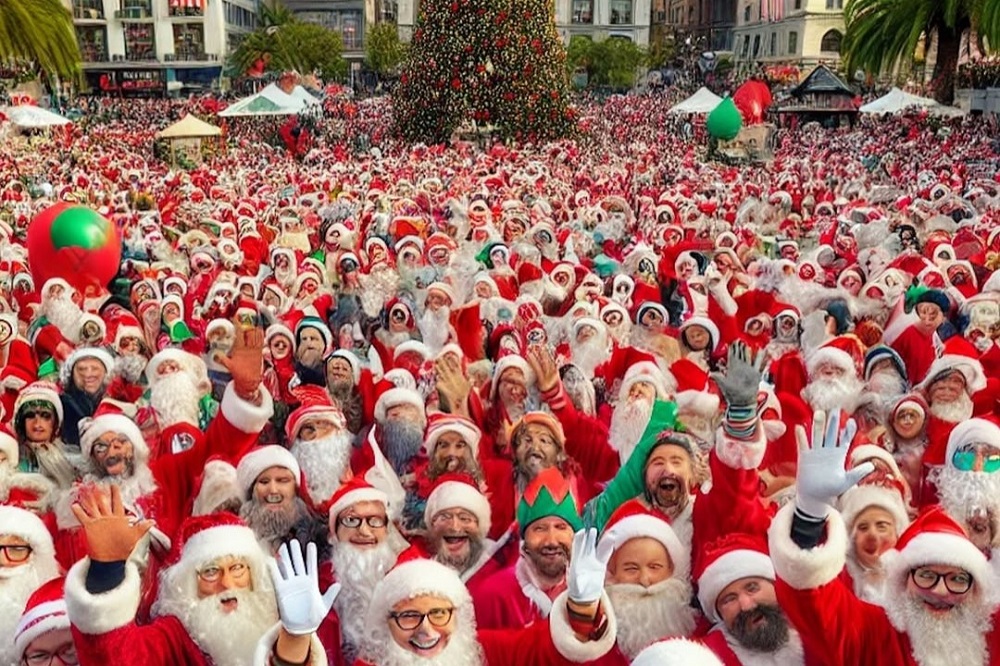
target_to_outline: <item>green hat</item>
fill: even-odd
[[[517,523],[522,537],[530,524],[538,520],[549,517],[558,517],[564,519],[576,531],[582,528],[582,523],[575,498],[568,481],[556,467],[543,470],[529,484],[519,502],[516,514]]]

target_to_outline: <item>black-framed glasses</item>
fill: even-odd
[[[47,410],[31,410],[23,412],[23,419],[31,419],[40,418],[44,420],[52,420],[54,416],[54,412]]]
[[[386,516],[369,516],[365,517],[353,516],[338,518],[338,524],[346,528],[353,529],[359,528],[364,521],[370,528],[377,529],[385,528],[388,522]]]
[[[0,545],[0,554],[1,552],[7,561],[19,563],[26,561],[30,556],[33,551],[32,547],[28,545]]]
[[[26,654],[24,658],[24,663],[28,666],[50,666],[53,662],[54,658],[58,657],[61,663],[70,666],[74,666],[80,663],[75,646],[72,642],[62,646],[54,652],[44,652],[42,651]]]
[[[968,592],[974,581],[973,576],[965,571],[956,571],[943,574],[926,567],[920,567],[910,570],[910,577],[918,588],[925,590],[932,590],[937,586],[940,580],[944,579],[946,589],[953,594],[964,594]]]
[[[432,626],[439,628],[446,626],[450,621],[454,611],[454,607],[448,608],[435,608],[430,610],[426,613],[419,613],[415,611],[406,611],[399,613],[390,613],[389,617],[394,621],[399,628],[405,631],[411,631],[417,629],[423,622],[425,617]]]

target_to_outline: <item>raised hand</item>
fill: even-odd
[[[603,594],[607,567],[613,552],[613,545],[608,539],[597,548],[597,530],[593,528],[579,530],[575,533],[570,567],[567,578],[569,598],[574,604],[585,606],[598,602]]]
[[[804,427],[796,425],[796,435],[799,451],[796,485],[796,505],[802,512],[821,519],[828,515],[837,497],[858,483],[876,468],[871,462],[864,463],[850,470],[845,469],[850,445],[857,431],[857,424],[850,418],[843,429],[839,428],[841,412],[837,409],[828,415],[822,411],[815,411],[812,425],[811,446]]]
[[[238,317],[234,317],[233,322],[235,329],[235,341],[229,356],[216,352],[214,360],[224,366],[232,377],[236,394],[244,400],[255,401],[259,396],[259,390],[263,373],[263,354],[265,337],[263,329],[258,326],[251,328],[246,328]]]
[[[727,407],[747,408],[756,407],[766,354],[761,353],[753,360],[753,353],[744,342],[736,341],[729,346],[725,372],[712,373],[711,378],[716,382],[726,401]]]
[[[89,556],[93,561],[106,562],[117,562],[127,560],[136,546],[147,532],[155,525],[153,520],[145,520],[136,522],[127,515],[124,509],[120,490],[117,485],[112,484],[109,488],[95,485],[80,487],[78,500],[70,507],[83,528],[87,543]]]
[[[555,387],[559,381],[558,367],[552,354],[546,345],[540,344],[531,344],[528,349],[525,357],[535,376],[538,389],[543,393]]]
[[[269,560],[268,564],[277,599],[280,619],[283,628],[290,634],[296,636],[308,635],[315,632],[329,612],[341,588],[339,583],[331,586],[324,595],[320,593],[318,579],[317,551],[315,543],[311,542],[307,544],[304,562],[302,549],[298,540],[293,540],[288,544],[283,544],[280,549],[278,561]]]
[[[447,354],[435,362],[436,378],[436,387],[438,391],[447,397],[453,412],[464,404],[473,387],[463,372],[460,361],[452,354]]]

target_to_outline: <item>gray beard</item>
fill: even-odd
[[[270,510],[267,505],[254,498],[245,501],[240,510],[239,515],[254,532],[258,540],[272,545],[275,549],[286,539],[293,528],[301,519],[309,516],[308,510],[303,500],[296,496],[292,498],[292,502],[278,511]]]
[[[477,563],[484,550],[484,543],[482,539],[478,537],[470,537],[469,544],[470,547],[468,556],[460,560],[448,557],[440,546],[440,541],[437,545],[437,552],[434,559],[438,562],[453,569],[460,575]]]
[[[128,354],[123,356],[119,356],[115,362],[116,370],[116,374],[124,379],[127,383],[135,383],[139,382],[143,375],[148,360],[140,354]]]
[[[819,379],[813,380],[802,390],[802,396],[814,410],[832,411],[839,408],[851,415],[857,407],[864,386],[862,382],[853,376],[846,376],[840,379],[832,380]]]
[[[959,423],[972,417],[974,406],[972,400],[967,393],[963,393],[954,401],[946,403],[938,402],[932,403],[929,407],[930,414],[935,417],[949,423]]]
[[[305,477],[306,486],[311,500],[318,504],[329,500],[341,484],[341,479],[349,469],[352,450],[350,433],[334,431],[327,437],[311,441],[296,440],[290,450],[298,463]]]
[[[193,378],[186,371],[180,371],[158,378],[150,392],[150,405],[154,408],[161,431],[169,426],[180,423],[198,424],[200,412],[198,402],[200,398],[200,392]]]
[[[423,435],[424,429],[419,423],[409,422],[404,420],[390,419],[380,425],[380,431],[379,443],[383,452],[397,474],[404,474],[411,461],[422,449],[424,439]]]
[[[693,633],[695,626],[694,610],[690,607],[691,587],[685,580],[670,578],[647,588],[632,584],[606,584],[606,591],[613,607],[618,624],[617,645],[629,660],[634,659],[643,649],[656,642],[670,638],[687,637]]]
[[[652,404],[643,399],[633,402],[624,401],[619,403],[613,412],[609,429],[609,442],[613,448],[619,452],[619,457],[623,464],[629,457],[641,438],[648,424],[652,411]]]

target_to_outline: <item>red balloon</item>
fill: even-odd
[[[750,80],[739,87],[733,95],[733,100],[744,120],[744,125],[758,124],[763,122],[766,111],[773,101],[769,86],[761,80]]]
[[[38,213],[29,224],[26,242],[29,268],[35,285],[39,288],[50,278],[62,278],[86,297],[97,295],[113,279],[119,270],[121,259],[121,245],[120,232],[111,223],[97,215],[92,215],[87,219],[73,217],[81,206],[64,202],[50,206]],[[87,233],[79,225],[97,226]],[[60,217],[66,217],[68,222],[62,221]],[[92,239],[100,236],[100,240],[96,242]]]

